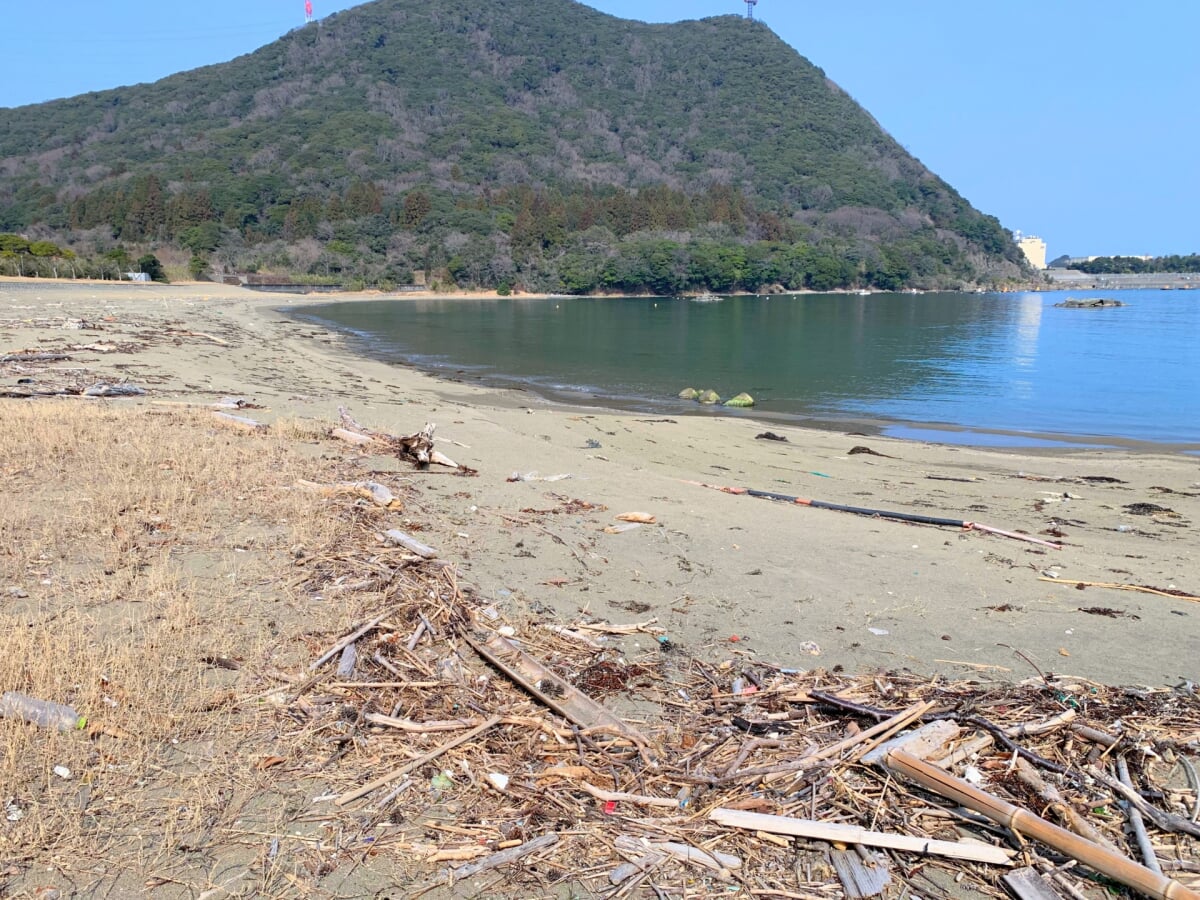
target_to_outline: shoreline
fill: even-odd
[[[445,452],[482,473],[473,479],[426,476],[377,459],[366,461],[414,488],[410,518],[478,590],[497,604],[546,612],[565,620],[584,609],[618,622],[658,618],[674,643],[716,657],[745,654],[799,668],[907,669],[1013,680],[1037,674],[1008,647],[1017,647],[1044,668],[1111,683],[1166,684],[1197,675],[1188,637],[1200,605],[1188,601],[1094,588],[1083,592],[1039,578],[1138,584],[1195,592],[1196,546],[1190,524],[1199,514],[1200,462],[1154,449],[998,449],[947,446],[873,435],[866,439],[877,455],[847,453],[862,437],[797,425],[778,426],[788,443],[754,440],[762,420],[744,416],[680,416],[666,421],[597,407],[563,404],[525,391],[449,381],[356,354],[343,334],[285,317],[278,308],[325,304],[329,298],[268,295],[219,286],[62,286],[42,282],[41,296],[0,283],[0,351],[52,345],[54,341],[139,340],[173,322],[226,344],[188,337],[116,355],[85,355],[78,363],[145,382],[154,394],[127,404],[212,401],[225,394],[248,396],[271,408],[261,419],[301,417],[334,424],[340,404],[366,424],[401,434],[436,421]],[[1064,533],[1062,551],[973,532],[904,524],[723,494],[688,482],[751,487],[841,504],[985,521],[990,526],[1037,536],[1050,529]],[[22,321],[73,317],[113,318],[103,334],[24,325]],[[654,515],[658,523],[621,534],[605,534],[617,514],[636,510]],[[1154,502],[1174,513],[1139,517],[1124,508]],[[532,472],[555,481],[507,481]]]
[[[348,303],[406,300],[412,295],[388,296],[357,295],[333,302],[325,295],[305,295],[305,302],[277,305],[276,311],[339,332],[360,355],[387,364],[411,368],[440,381],[527,392],[547,401],[571,407],[603,409],[631,415],[711,418],[730,417],[758,423],[762,427],[793,427],[829,431],[856,431],[867,437],[884,437],[973,448],[1032,452],[1040,450],[1074,451],[1119,450],[1142,453],[1200,454],[1200,441],[1156,440],[1119,435],[1027,430],[932,420],[909,420],[850,413],[824,416],[768,410],[762,407],[740,410],[720,406],[706,407],[664,395],[660,398],[605,395],[591,390],[575,389],[502,373],[475,374],[452,360],[439,365],[405,353],[394,356],[375,347],[368,336],[329,320],[304,314],[307,308]],[[480,299],[577,300],[613,298],[558,295],[524,295],[512,298],[491,297],[486,291],[460,295],[428,294],[411,299],[456,300]]]

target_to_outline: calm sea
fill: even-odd
[[[1067,294],[812,295],[732,298],[709,304],[659,298],[601,299],[404,300],[331,304],[292,311],[296,315],[351,332],[367,353],[445,374],[527,385],[546,394],[668,414],[699,411],[696,404],[675,399],[682,388],[714,389],[725,399],[745,390],[757,399],[756,417],[827,422],[878,422],[886,433],[971,444],[1035,444],[1066,436],[1092,443],[1126,440],[1157,442],[1192,451],[1200,449],[1200,292],[1126,291],[1115,295],[1127,305],[1117,309],[1083,310],[1054,308]]]

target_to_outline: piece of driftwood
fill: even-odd
[[[528,654],[501,635],[493,633],[485,640],[477,639],[464,628],[459,632],[463,639],[482,657],[548,707],[582,728],[591,736],[607,735],[626,738],[640,747],[647,747],[649,742],[640,732]]]
[[[1073,709],[1068,709],[1063,712],[1042,722],[1032,723],[1024,723],[1004,729],[1004,733],[1007,737],[1012,738],[1045,734],[1072,723],[1077,716],[1077,711]]]
[[[1191,595],[1181,591],[1166,590],[1149,586],[1124,583],[1112,583],[1092,581],[1086,581],[1040,577],[1039,581],[1049,582],[1081,588],[1098,588],[1142,593],[1174,599],[1192,602],[1200,602],[1200,596]]]
[[[929,790],[985,816],[994,822],[1042,843],[1127,886],[1158,900],[1200,900],[1200,894],[1171,879],[1156,873],[1126,857],[1053,824],[1027,810],[1017,807],[899,749],[892,749],[882,762],[889,771],[914,781]]]
[[[1024,867],[1005,874],[1001,879],[1010,892],[1020,900],[1062,900],[1061,895],[1056,891],[1047,879],[1031,867]]]
[[[339,655],[345,647],[353,643],[373,629],[385,619],[394,614],[395,608],[393,607],[370,620],[348,635],[342,638],[330,649],[310,665],[310,670],[315,671],[335,656]]]
[[[860,900],[881,895],[892,880],[891,872],[885,860],[866,851],[858,852],[834,848],[829,851],[829,857],[847,898],[851,900]]]
[[[655,851],[651,851],[634,856],[630,861],[618,866],[611,871],[608,877],[611,884],[616,885],[622,884],[639,873],[647,873],[666,861],[666,855]]]
[[[811,753],[777,771],[765,773],[764,781],[771,782],[784,778],[794,776],[796,772],[812,767],[823,761],[840,755],[850,749],[858,747],[877,738],[884,740],[931,710],[934,704],[928,700],[912,706],[893,717],[880,722],[868,729],[831,745]],[[751,771],[743,771],[739,773],[731,773],[727,778],[739,777],[743,778],[755,773]],[[784,793],[798,789],[798,780]]]
[[[1106,747],[1113,747],[1119,742],[1120,738],[1091,727],[1079,724],[1073,724],[1070,729],[1073,734],[1081,738]]]
[[[925,724],[911,732],[886,742],[862,756],[862,760],[868,764],[877,764],[894,747],[901,746],[910,753],[920,758],[926,758],[960,735],[961,727],[958,723],[948,719],[939,719]]]
[[[1121,796],[1164,831],[1189,834],[1193,837],[1200,838],[1200,825],[1183,817],[1160,809],[1147,802],[1137,791],[1095,766],[1088,766],[1088,774]]]
[[[454,720],[419,722],[407,719],[401,719],[377,713],[367,713],[364,718],[370,723],[411,733],[430,733],[450,731],[457,731],[477,727],[481,724],[478,719],[468,720]]]
[[[645,806],[670,809],[678,809],[680,805],[677,798],[654,797],[607,790],[595,786],[585,780],[572,777],[573,773],[561,769],[556,772],[548,773],[570,781],[595,798],[604,802],[622,803],[622,802]]]
[[[1024,759],[1018,757],[1015,763],[1015,772],[1018,778],[1037,792],[1039,796],[1049,804],[1049,808],[1065,823],[1070,830],[1094,842],[1107,847],[1114,852],[1119,852],[1112,842],[1073,807],[1065,799],[1057,788],[1045,781],[1033,766]]]
[[[355,435],[359,438],[366,438],[366,442],[354,441],[358,443],[377,443],[390,450],[402,460],[406,460],[423,469],[438,465],[465,471],[470,471],[434,448],[434,435],[436,428],[435,423],[427,423],[421,431],[407,436],[397,436],[363,426],[353,418],[345,407],[339,407],[339,414],[342,425],[342,429],[335,429],[339,438],[347,439],[347,435]]]
[[[680,842],[651,840],[630,835],[619,835],[614,841],[614,847],[623,853],[636,854],[651,852],[661,853],[679,861],[709,869],[725,879],[730,877],[728,873],[740,869],[742,865],[741,859],[734,855],[712,851],[706,851]]]
[[[478,737],[501,722],[503,716],[493,716],[475,728],[444,744],[415,760],[378,778],[359,788],[342,794],[334,800],[335,805],[341,807],[398,779],[438,758],[447,752]]]
[[[1009,865],[1013,855],[1011,851],[981,843],[934,840],[904,835],[872,831],[856,826],[721,808],[716,808],[708,815],[711,820],[725,826],[848,844],[855,844],[999,865]]]
[[[421,542],[399,529],[390,529],[384,532],[385,539],[389,542],[402,547],[425,559],[435,559],[438,555],[438,551]]]
[[[364,446],[373,443],[373,438],[367,435],[358,433],[342,428],[335,428],[330,431],[332,436],[349,443],[359,446]]]
[[[20,353],[10,354],[0,357],[0,363],[48,362],[63,361],[68,361],[72,358],[67,354],[63,353],[45,352],[18,352]]]
[[[80,393],[85,397],[101,398],[116,397],[141,396],[147,394],[146,390],[135,385],[123,383],[117,384],[98,383],[85,389]]]
[[[559,840],[558,833],[550,832],[521,845],[500,851],[481,860],[454,869],[450,874],[454,881],[459,881],[517,861],[529,855],[554,846]]]
[[[220,423],[250,431],[259,432],[270,429],[268,425],[246,417],[238,416],[223,412],[214,412],[213,415]]]
[[[343,648],[336,673],[338,677],[345,678],[349,678],[353,676],[358,657],[356,643],[350,643]]]
[[[1145,827],[1141,812],[1136,805],[1130,804],[1127,809],[1131,828],[1134,834],[1145,865],[1153,871],[1159,874],[1163,872],[1155,851]],[[1127,762],[1123,756],[1117,756],[1118,780],[1132,791],[1134,787],[1129,773]]]

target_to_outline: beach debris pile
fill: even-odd
[[[25,399],[48,397],[114,398],[144,396],[149,389],[120,376],[99,376],[88,366],[99,356],[135,354],[153,345],[166,343],[181,344],[185,337],[224,347],[232,346],[229,341],[216,335],[167,325],[152,325],[133,319],[118,321],[115,316],[103,315],[92,319],[75,318],[68,316],[38,317],[19,321],[20,325],[50,332],[54,336],[39,339],[39,346],[0,352],[0,378],[14,383],[0,383],[0,398]],[[108,332],[121,336],[80,341],[79,331]]]
[[[299,590],[355,604],[362,618],[342,635],[312,635],[312,662],[260,696],[277,707],[281,727],[267,751],[273,768],[320,784],[312,808],[326,834],[310,849],[328,865],[386,854],[403,869],[411,895],[449,884],[478,896],[715,896],[782,897],[1000,895],[1005,887],[1020,897],[1080,897],[1120,885],[1149,896],[1189,900],[1200,896],[1200,693],[1192,682],[1162,689],[1118,688],[1038,669],[1021,683],[924,677],[905,671],[853,674],[768,663],[733,641],[717,660],[681,645],[652,618],[625,623],[581,613],[568,621],[550,621],[502,596],[460,582],[455,563],[386,521],[394,510],[363,483],[328,490],[334,513],[368,521],[376,533],[330,558],[300,558]]]

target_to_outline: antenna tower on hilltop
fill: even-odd
[[[304,10],[305,8],[305,19],[306,23],[312,23],[314,15],[313,10],[313,6],[311,0],[305,0]]]
[[[759,0],[745,0],[747,7],[747,19],[752,20],[754,19],[754,13],[755,7]]]

